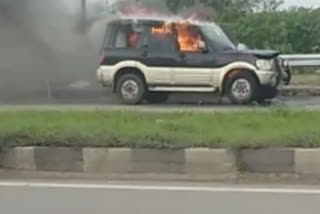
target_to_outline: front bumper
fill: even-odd
[[[257,71],[257,73],[259,80],[261,84],[261,85],[268,86],[277,87],[278,85],[279,73],[274,71]]]
[[[276,58],[274,61],[274,66],[273,71],[257,71],[261,85],[266,86],[277,87],[281,84],[287,85],[290,83],[291,79],[291,69],[289,65],[285,65],[286,63],[282,62],[284,61],[279,58]]]

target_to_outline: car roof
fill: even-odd
[[[122,19],[117,19],[110,22],[112,24],[120,25],[131,24],[135,23],[136,24],[154,25],[160,25],[164,23],[165,22],[164,20],[148,19],[141,19],[129,18],[126,18]]]
[[[125,18],[121,18],[115,19],[109,23],[118,25],[133,24],[152,25],[163,25],[164,23],[169,21],[170,22],[175,23],[183,21],[187,21],[189,24],[197,26],[209,25],[216,24],[213,22],[204,22],[190,19],[186,19],[179,17],[155,17],[149,18],[151,17],[123,17]]]

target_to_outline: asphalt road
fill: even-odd
[[[264,186],[257,187],[221,186],[205,186],[194,184],[148,184],[144,183],[140,184],[116,183],[103,184],[69,183],[52,183],[30,182],[26,183],[0,182],[0,205],[1,213],[6,214],[100,214],[165,214],[211,214],[215,213],[224,214],[272,214],[315,214],[320,207],[320,189],[312,188],[295,188],[285,187],[280,188]]]
[[[221,103],[218,102],[217,98],[207,95],[173,95],[166,104],[157,105],[145,104],[137,106],[132,106],[120,105],[115,98],[111,96],[91,98],[82,98],[74,99],[76,98],[50,99],[30,99],[22,100],[24,99],[5,101],[0,102],[0,110],[23,110],[27,109],[40,110],[97,110],[123,110],[146,111],[183,111],[187,110],[196,111],[212,112],[210,111],[227,112],[249,110],[266,110],[276,106],[281,106],[286,108],[306,110],[320,110],[320,97],[279,97],[270,103],[262,106],[258,105],[244,106],[236,106],[229,103],[226,99]]]

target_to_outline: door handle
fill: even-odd
[[[147,51],[143,51],[142,54],[143,57],[147,57],[148,56],[148,52]]]

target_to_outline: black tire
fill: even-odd
[[[242,105],[250,104],[251,103],[255,100],[257,91],[259,84],[255,77],[250,73],[247,71],[236,71],[232,73],[227,77],[226,86],[225,90],[228,97],[233,104]]]
[[[159,104],[164,103],[168,100],[169,96],[169,94],[168,93],[154,92],[149,92],[146,96],[146,98],[145,98],[148,103],[155,104]]]
[[[260,86],[259,91],[259,92],[256,97],[255,101],[259,104],[264,104],[268,103],[267,100],[271,100],[275,98],[278,94],[278,89],[274,87],[268,86]]]
[[[130,74],[125,74],[121,76],[118,80],[116,84],[116,92],[117,96],[121,103],[131,105],[137,105],[142,103],[145,97],[146,91],[146,87],[145,83],[143,79],[140,75],[134,74],[128,73]],[[129,94],[131,93],[132,97],[128,97],[128,93]]]

